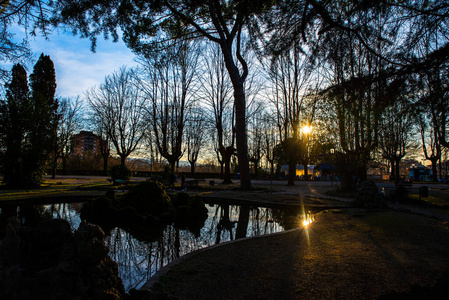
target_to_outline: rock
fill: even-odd
[[[108,254],[108,250],[104,242],[105,235],[102,229],[98,226],[83,221],[80,225],[78,229],[75,233],[75,239],[78,253],[81,259],[94,263],[99,261],[104,258]]]
[[[6,233],[4,238],[0,243],[0,261],[2,264],[10,264],[17,260],[21,245],[21,241],[17,234],[20,228],[20,224],[18,220],[14,217],[10,217],[7,222],[5,233]]]
[[[21,226],[17,219],[10,218],[5,238],[0,242],[0,299],[123,299],[126,294],[121,280],[118,276],[118,266],[107,254],[108,250],[104,242],[104,232],[97,226],[83,222],[74,234],[66,220],[47,220],[34,227]]]

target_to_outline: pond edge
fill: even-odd
[[[163,267],[152,276],[150,278],[146,283],[141,286],[138,290],[147,290],[152,289],[153,285],[158,282],[161,277],[168,273],[168,271],[185,260],[193,256],[201,253],[207,251],[220,247],[229,245],[235,243],[241,242],[253,239],[264,238],[271,236],[279,235],[289,233],[291,232],[304,230],[303,226],[300,227],[279,232],[250,237],[247,237],[235,240],[229,241],[224,242],[207,247],[195,250],[195,251],[186,254],[174,260],[168,264]]]

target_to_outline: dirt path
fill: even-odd
[[[448,229],[443,223],[418,216],[391,211],[377,212],[368,212],[357,210],[334,210],[321,213],[309,228],[271,236],[244,240],[197,253],[169,270],[153,287],[157,295],[177,299],[374,299],[386,292],[395,290],[406,291],[415,283],[430,287],[444,273],[449,271],[449,235]]]

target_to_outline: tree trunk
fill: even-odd
[[[431,158],[432,168],[432,182],[438,182],[437,169],[437,164],[438,158],[433,158],[432,160]]]
[[[222,184],[232,184],[231,176],[230,165],[231,155],[225,154],[227,155],[223,156],[224,166],[224,175]]]
[[[307,159],[305,160],[304,161],[304,178],[306,181],[309,179],[308,175],[309,177],[308,170],[308,159]]]
[[[400,160],[402,159],[397,159],[395,162],[395,170],[396,168],[395,175],[395,183],[399,183],[401,178],[400,173]]]
[[[62,174],[65,175],[66,175],[67,167],[67,154],[63,154],[62,159]]]
[[[224,164],[224,175],[222,184],[231,184],[233,183],[231,179],[231,158],[235,151],[235,150],[233,147],[229,146],[230,147],[226,147],[224,151],[222,151],[222,160]]]
[[[195,170],[195,162],[190,162],[190,166],[192,178],[193,178]]]
[[[390,167],[390,180],[392,181],[396,181],[395,172],[395,162],[392,158],[390,161],[391,166]]]
[[[103,171],[105,176],[107,176],[108,170],[108,156],[110,155],[105,156],[104,154],[103,159]]]
[[[57,158],[56,152],[53,159],[52,175],[52,177],[50,178],[54,179],[56,178],[57,166],[57,162],[58,156]]]
[[[121,167],[125,167],[126,160],[127,156],[122,154],[121,156],[120,154],[120,159]]]
[[[367,174],[367,167],[366,163],[363,163],[362,165],[357,168],[357,177],[355,182],[354,183],[353,190],[356,191],[359,185],[360,184],[368,179]]]
[[[270,166],[270,171],[271,175],[274,175],[274,160],[269,160]]]
[[[255,176],[256,180],[258,177],[258,169],[259,161],[260,160],[256,159],[252,162],[254,162],[254,168],[255,174],[254,172]]]
[[[245,96],[242,82],[238,89],[236,89],[234,94],[235,96],[236,123],[236,138],[237,154],[239,166],[240,176],[240,187],[243,189],[251,189],[251,181],[249,168],[249,164],[247,144],[246,123],[246,109]]]
[[[168,159],[169,165],[169,167],[171,172],[175,172],[175,168],[176,160],[172,159],[174,158],[170,158]]]
[[[250,175],[247,143],[246,120],[246,103],[244,85],[244,78],[240,75],[240,71],[235,64],[232,54],[232,45],[227,42],[220,43],[226,66],[233,86],[234,92],[235,119],[236,139],[237,154],[240,173],[240,187],[243,189],[251,189],[251,180]]]
[[[293,162],[289,162],[288,166],[289,170],[288,175],[288,181],[287,185],[289,186],[293,186],[296,184],[294,183],[296,176],[296,164]]]

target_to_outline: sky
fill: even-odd
[[[79,95],[82,98],[85,91],[91,87],[101,84],[106,76],[125,65],[130,67],[138,64],[134,60],[136,56],[128,49],[121,39],[116,44],[109,40],[105,40],[101,37],[98,38],[96,52],[91,51],[91,42],[87,39],[82,39],[78,36],[74,36],[69,34],[55,32],[49,36],[47,41],[43,36],[29,37],[29,42],[31,49],[35,56],[32,65],[28,67],[28,73],[31,74],[34,65],[41,53],[49,55],[55,65],[57,89],[56,92],[58,97],[75,97]]]

